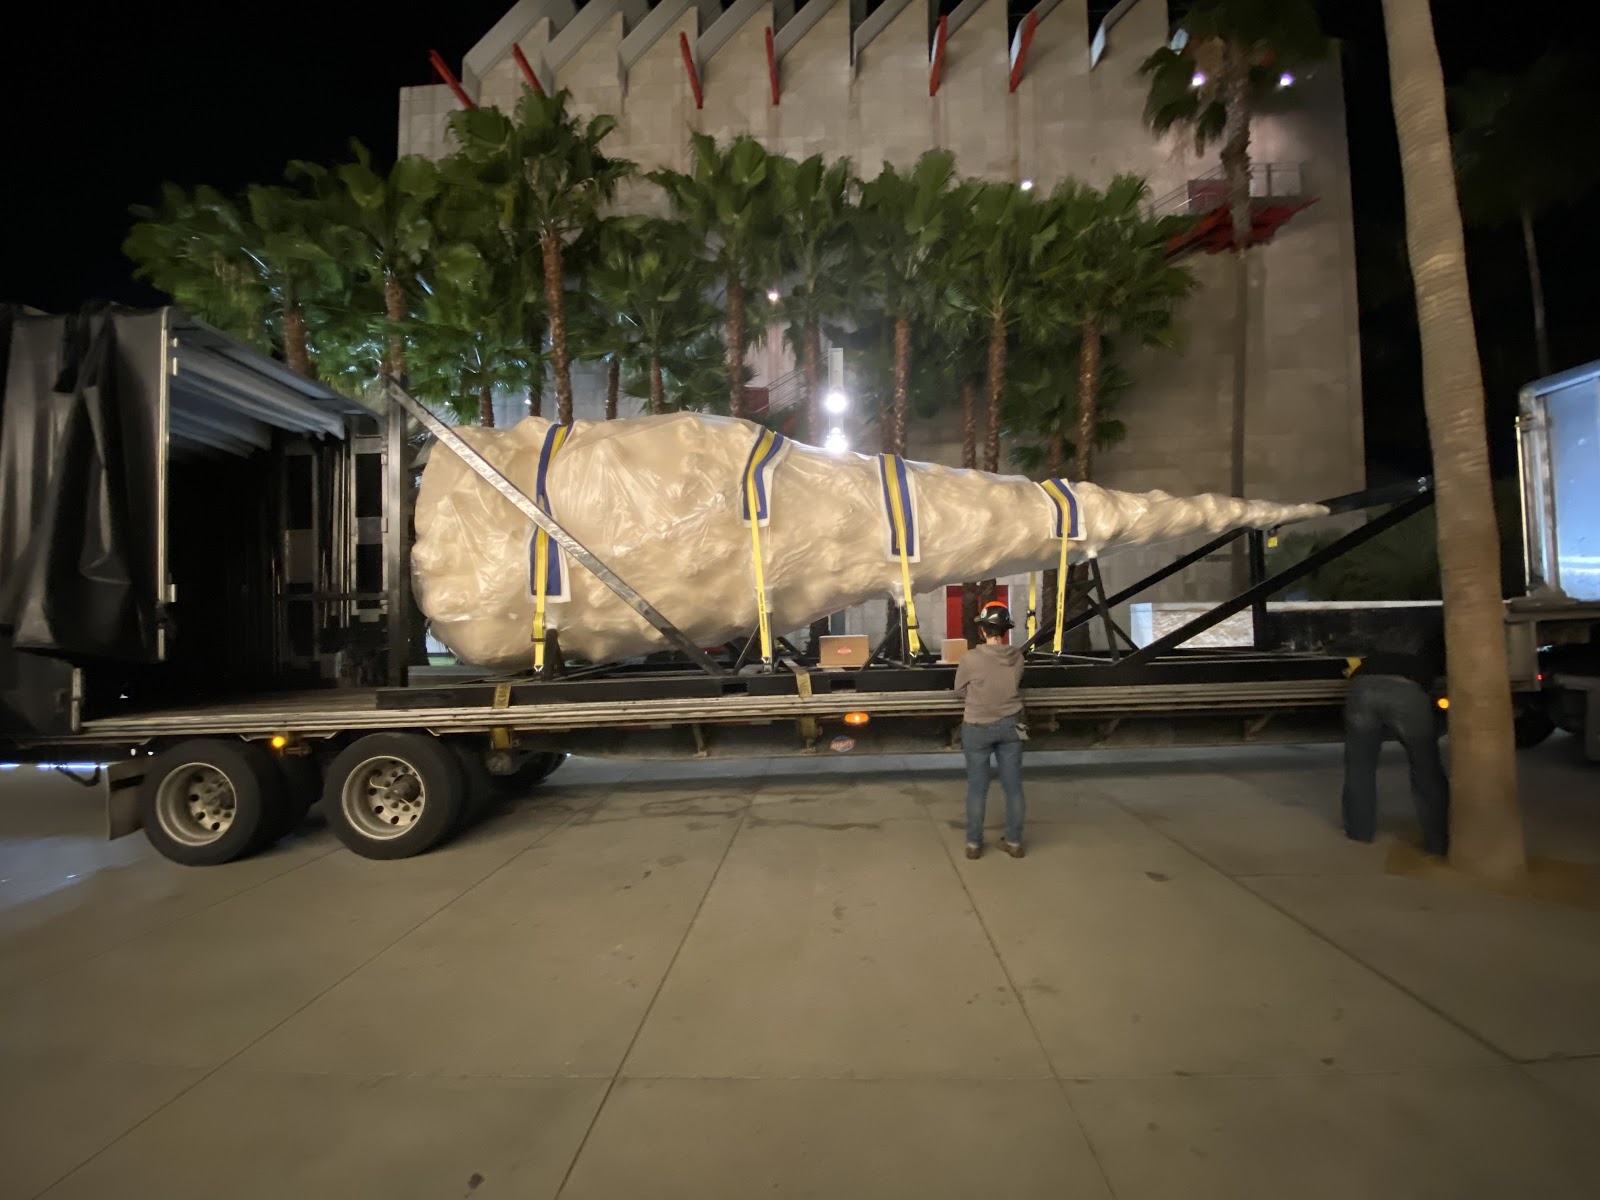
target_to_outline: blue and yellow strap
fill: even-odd
[[[1083,539],[1080,508],[1068,482],[1058,478],[1050,478],[1039,484],[1053,505],[1053,523],[1052,536],[1060,539],[1061,545],[1058,569],[1053,642],[1053,652],[1059,656],[1063,650],[1063,629],[1068,578],[1067,572],[1070,541]]]
[[[900,564],[909,656],[920,656],[922,649],[913,595],[910,563],[919,560],[914,491],[906,463],[900,456],[883,454],[878,456],[880,480],[890,529],[889,551],[891,559],[897,559]]]
[[[760,643],[763,661],[770,664],[773,657],[773,642],[764,576],[764,559],[761,542],[761,526],[770,523],[771,509],[770,483],[772,469],[784,448],[785,439],[774,431],[763,429],[758,436],[744,467],[741,506],[741,518],[749,524],[752,542],[752,558]]]
[[[552,596],[559,600],[566,597],[566,582],[562,555],[559,545],[553,546],[548,532],[541,528],[536,528],[531,546],[530,565],[535,602],[535,611],[532,631],[535,670],[542,671],[544,667],[547,612],[547,604]],[[547,488],[549,471],[556,454],[566,442],[571,432],[571,426],[552,424],[547,431],[541,448],[535,486],[535,501],[546,514],[552,514]]]

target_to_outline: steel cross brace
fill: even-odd
[[[424,427],[521,512],[547,533],[576,561],[588,570],[709,676],[720,676],[725,672],[695,642],[669,621],[642,596],[578,541],[447,424],[443,422],[392,380],[387,382],[386,391],[392,402],[422,423]]]

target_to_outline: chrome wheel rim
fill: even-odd
[[[345,818],[362,836],[377,840],[390,840],[402,836],[415,826],[426,808],[428,790],[415,767],[404,759],[388,756],[379,756],[362,761],[348,773],[342,789],[341,804]]]
[[[195,762],[181,765],[168,773],[159,786],[156,801],[156,814],[162,830],[181,844],[194,847],[209,845],[224,836],[233,824],[237,811],[237,798],[232,782],[224,772],[211,764]]]

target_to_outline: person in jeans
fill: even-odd
[[[1445,671],[1442,630],[1408,643],[1403,633],[1363,659],[1351,674],[1345,709],[1345,777],[1342,801],[1343,826],[1349,839],[1370,843],[1375,838],[1377,819],[1377,767],[1383,740],[1392,736],[1405,748],[1424,852],[1443,857],[1448,851],[1449,786],[1438,744],[1440,730],[1430,693]]]
[[[1022,831],[1025,809],[1021,778],[1023,738],[1019,725],[1023,708],[1020,691],[1023,662],[1021,650],[1005,643],[1005,634],[1014,626],[1005,604],[993,602],[985,606],[976,621],[984,642],[968,650],[960,660],[953,688],[965,700],[961,735],[968,780],[966,807],[966,858],[975,859],[981,856],[991,759],[997,763],[1005,800],[1005,823],[999,849],[1015,858],[1023,858]]]

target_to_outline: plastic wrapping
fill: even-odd
[[[742,513],[747,468],[761,428],[745,421],[682,413],[575,425],[539,476],[550,421],[532,417],[507,430],[461,428],[461,434],[525,493],[545,496],[554,519],[698,643],[709,648],[757,629],[751,530]],[[789,443],[763,480],[761,547],[773,629],[797,629],[831,613],[902,590],[902,565],[890,552],[890,520],[878,458]],[[530,564],[534,525],[452,453],[437,447],[424,471],[417,503],[413,566],[419,602],[437,638],[465,662],[510,671],[528,666],[536,602]],[[1010,576],[1058,564],[1057,507],[1036,481],[922,463],[906,463],[915,495],[916,559],[909,568],[916,593],[967,580]],[[1267,527],[1324,514],[1320,506],[1124,492],[1077,484],[1081,537],[1072,543],[1074,561],[1112,549],[1244,526]],[[598,661],[632,657],[665,648],[657,632],[587,570],[570,563],[564,577],[570,600],[547,603],[547,617],[567,654]]]

